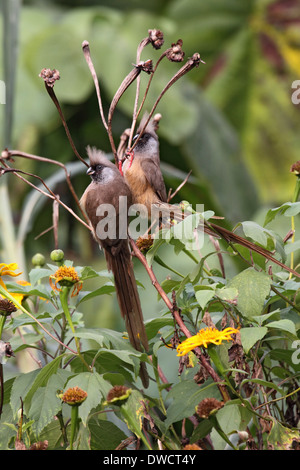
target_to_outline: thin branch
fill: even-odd
[[[137,78],[136,89],[136,93],[134,105],[132,123],[129,138],[129,147],[131,144],[138,116],[137,110],[139,97],[140,89],[140,74]],[[141,58],[141,54],[144,48],[150,43],[150,40],[149,35],[148,37],[143,39],[140,43],[137,49],[136,61],[137,65],[140,62]]]
[[[77,157],[84,165],[88,166],[87,162],[81,157],[77,150],[72,138],[67,124],[62,111],[61,107],[54,91],[54,84],[57,79],[58,81],[60,77],[58,71],[54,69],[55,70],[49,70],[51,69],[43,68],[39,75],[44,81],[45,86],[46,90],[56,107],[60,116],[63,125],[68,139],[71,146],[74,152]]]
[[[91,58],[89,45],[88,41],[85,40],[82,44],[82,48],[84,55],[93,79],[96,90],[100,114],[102,121],[103,124],[106,130],[108,130],[108,126],[104,115],[101,96],[99,83],[97,75]]]
[[[200,63],[205,63],[200,57],[200,53],[194,53],[192,57],[188,59],[186,63],[182,66],[178,72],[171,78],[162,91],[155,102],[151,110],[147,119],[144,124],[143,128],[139,134],[141,137],[150,120],[157,106],[164,95],[173,84],[188,72],[194,68],[194,67],[198,67]],[[137,144],[139,137],[138,137],[130,149],[132,151]]]
[[[185,185],[189,178],[192,172],[192,170],[190,170],[186,177],[173,193],[171,193],[169,194],[167,202],[169,203],[182,188]]]
[[[31,154],[17,150],[11,150],[5,149],[1,154],[1,159],[10,161],[14,157],[20,157],[51,164],[57,165],[64,170],[66,176],[66,180],[71,193],[76,203],[76,204],[84,218],[87,224],[89,224],[88,219],[79,202],[79,200],[73,186],[71,181],[70,176],[65,165],[59,161]]]
[[[87,228],[91,230],[89,225],[84,222],[75,212],[64,203],[61,201],[59,197],[52,192],[52,191],[46,184],[41,177],[37,176],[37,175],[20,170],[11,168],[2,168],[1,170],[0,168],[0,173],[4,174],[5,173],[12,173],[16,175],[18,177],[24,182],[28,184],[36,190],[40,192],[51,199],[56,201],[61,205],[68,211],[80,222]],[[20,173],[29,176],[37,178],[45,187],[48,190],[49,194],[39,188],[25,178],[23,178],[20,174]]]
[[[127,89],[139,75],[142,69],[138,66],[135,66],[126,77],[121,84],[119,88],[115,94],[111,103],[108,114],[108,125],[107,130],[110,143],[115,160],[117,166],[119,162],[118,156],[113,137],[112,132],[112,120],[115,109],[121,97]]]
[[[148,264],[146,259],[137,247],[134,241],[130,238],[130,243],[134,254],[140,261],[144,267],[153,285],[156,289],[170,311],[181,330],[186,337],[191,337],[192,335],[188,329],[185,325],[179,313],[178,309],[174,308],[174,305],[165,292],[159,283],[152,269]],[[226,402],[229,398],[228,392],[225,387],[221,384],[222,380],[218,375],[213,368],[208,362],[202,353],[199,347],[198,347],[193,350],[196,355],[203,366],[211,376],[218,385],[220,392]]]

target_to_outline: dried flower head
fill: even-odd
[[[170,61],[175,62],[182,62],[184,58],[185,54],[182,48],[183,41],[181,39],[177,39],[179,40],[175,43],[172,43],[171,48],[166,51],[166,56]]]
[[[232,335],[238,333],[238,330],[230,327],[223,329],[225,330],[220,331],[215,328],[209,327],[211,328],[205,328],[200,330],[197,334],[193,336],[188,338],[180,344],[179,344],[177,348],[178,356],[184,355],[195,348],[201,346],[207,348],[208,344],[212,344],[219,345],[224,341],[232,341]]]
[[[206,64],[204,63],[206,62],[202,60],[199,53],[197,52],[195,53],[194,53],[192,57],[190,59],[193,63],[194,66],[197,67],[201,64],[200,63]]]
[[[183,450],[204,450],[196,444],[186,444],[183,448]]]
[[[14,312],[18,310],[17,309],[13,302],[8,299],[1,297],[0,298],[0,315],[2,316],[6,316],[10,315]]]
[[[82,287],[82,283],[79,278],[78,274],[74,268],[70,266],[62,265],[57,270],[54,274],[50,276],[49,281],[52,289],[59,292],[60,290],[57,286],[58,283],[62,288],[63,286],[70,287],[74,286],[72,293],[72,297],[78,294]]]
[[[149,29],[148,31],[149,35],[149,39],[154,49],[160,49],[164,43],[164,36],[162,31],[157,29]]]
[[[136,67],[142,71],[148,73],[146,74],[151,74],[153,71],[153,63],[151,59],[146,60],[148,61],[140,61],[137,65],[136,63]]]
[[[196,412],[200,418],[205,418],[205,419],[209,418],[210,415],[218,410],[224,406],[224,402],[222,402],[214,398],[204,398],[199,404],[196,408]]]
[[[291,166],[290,171],[290,172],[294,173],[298,178],[300,175],[300,160],[296,162]]]
[[[131,389],[125,386],[119,385],[117,385],[113,387],[108,393],[106,402],[109,403],[116,402],[120,400],[124,400],[127,399],[131,392]]]
[[[1,340],[0,341],[0,364],[3,358],[4,357],[9,358],[15,355],[14,354],[14,353],[10,343],[9,342],[5,342]]]
[[[43,68],[45,69],[42,69],[39,75],[44,81],[46,84],[48,86],[52,88],[54,87],[55,81],[56,81],[60,79],[60,75],[58,70],[54,69],[52,70],[48,68]]]
[[[82,404],[85,400],[87,397],[87,392],[86,392],[77,386],[75,386],[75,387],[67,389],[60,397],[63,402],[71,406],[78,406]]]
[[[145,252],[146,252],[152,247],[153,243],[153,239],[150,234],[147,236],[140,237],[136,240],[136,244],[140,251]]]
[[[48,448],[48,441],[46,440],[44,441],[39,441],[35,443],[34,443],[30,446],[29,450],[47,450]]]

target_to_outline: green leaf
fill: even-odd
[[[244,350],[247,355],[251,348],[255,345],[257,341],[261,340],[268,332],[268,328],[266,327],[246,327],[240,329],[241,341]]]
[[[86,293],[87,292],[83,292],[83,295],[80,296],[78,300],[77,305],[88,300],[89,300],[94,297],[107,294],[111,294],[111,293],[115,292],[115,286],[111,283],[107,283],[109,284],[104,285],[99,288],[94,290],[94,291]]]
[[[238,295],[238,290],[235,288],[225,286],[221,288],[217,288],[215,292],[216,297],[224,301],[231,302],[235,301]]]
[[[273,250],[275,247],[275,241],[273,236],[271,232],[258,224],[256,222],[250,221],[245,221],[240,223],[243,229],[245,236],[251,238],[256,242],[261,245],[269,249],[269,250]]]
[[[86,425],[89,414],[93,408],[95,408],[101,403],[102,399],[106,398],[107,394],[111,387],[111,384],[105,380],[104,380],[102,376],[96,372],[92,373],[88,372],[84,372],[76,375],[69,380],[64,388],[71,388],[77,386],[79,387],[87,393],[87,397],[85,401],[79,406],[79,415],[82,420],[84,425]]]
[[[61,401],[57,395],[57,390],[62,389],[67,379],[71,373],[64,370],[60,370],[59,373],[52,375],[48,381],[45,387],[38,388],[33,396],[30,409],[27,416],[35,421],[32,428],[37,438],[41,432],[54,418],[54,417],[62,407]]]
[[[227,437],[230,433],[247,429],[247,427],[251,419],[253,419],[253,415],[251,411],[240,403],[238,400],[227,402],[224,407],[217,411],[216,416],[217,421],[220,427]]]
[[[49,269],[45,268],[35,268],[30,271],[29,276],[30,283],[34,286],[42,279],[46,277],[48,277],[53,274],[53,271]]]
[[[63,355],[58,356],[49,363],[44,366],[38,373],[25,396],[22,397],[23,399],[25,409],[29,409],[32,402],[32,399],[36,391],[41,387],[46,386],[46,385],[53,374],[56,374],[61,362]]]
[[[11,293],[18,293],[23,294],[27,296],[34,296],[49,300],[50,298],[49,292],[41,285],[38,286],[38,288],[33,288],[30,286],[21,285],[17,283],[6,283],[7,290]]]
[[[145,326],[147,334],[147,336],[149,340],[156,336],[156,334],[160,333],[161,328],[172,326],[174,325],[174,319],[166,316],[162,316],[162,317],[152,319],[145,322]]]
[[[195,407],[199,404],[202,399],[209,397],[220,399],[220,394],[216,386],[216,383],[209,380],[206,381],[205,385],[200,388],[193,380],[186,380],[173,386],[171,391],[167,394],[166,400],[174,399],[167,409],[167,417],[164,425],[169,426],[173,423],[192,415],[195,413]]]
[[[15,416],[21,406],[20,396],[24,402],[24,400],[27,394],[30,390],[36,378],[40,371],[41,370],[37,369],[30,372],[22,374],[17,376],[12,387],[10,400],[10,404]]]
[[[1,416],[0,427],[0,451],[5,450],[9,450],[9,443],[12,438],[16,436],[17,431],[17,427],[11,424],[15,421],[15,417],[13,415],[12,410],[9,404],[5,404],[3,407]]]
[[[259,272],[252,268],[248,268],[237,275],[228,282],[227,287],[236,288],[238,292],[237,306],[242,315],[250,319],[257,315],[261,314],[264,306],[265,298],[269,295],[271,283],[270,277],[263,272]]]
[[[264,225],[267,225],[279,215],[283,215],[287,217],[291,217],[296,215],[299,214],[300,210],[300,202],[287,202],[276,208],[270,209],[267,213],[265,217]]]
[[[132,390],[128,398],[124,404],[120,406],[120,411],[125,420],[128,427],[136,436],[144,440],[144,436],[142,432],[142,428],[143,408],[141,403],[144,399],[141,393],[137,390]]]
[[[251,383],[256,383],[264,387],[277,390],[282,396],[285,393],[284,390],[280,389],[274,382],[271,382],[261,379],[252,378],[254,379],[249,378],[251,379],[244,379],[241,384],[241,387],[244,383],[253,382]]]
[[[146,254],[146,259],[149,266],[151,267],[152,265],[153,260],[156,254],[159,249],[165,242],[165,240],[160,238],[154,238],[153,244]]]
[[[84,328],[78,328],[76,331],[76,337],[96,341],[101,347],[110,349],[111,348],[120,350],[129,351],[133,353],[138,353],[124,337],[124,333],[104,328],[90,328],[92,329]]]
[[[198,302],[201,308],[204,309],[208,302],[214,297],[215,293],[215,289],[211,287],[207,286],[197,286],[197,290],[195,291],[195,295]]]
[[[99,419],[92,417],[88,422],[88,426],[90,433],[90,444],[91,450],[113,450],[119,445],[121,441],[127,438],[126,434],[112,422]]]
[[[194,430],[192,435],[190,439],[190,442],[191,444],[196,442],[201,439],[205,438],[211,431],[213,427],[212,422],[207,419],[203,419]]]
[[[299,433],[297,430],[293,430],[284,426],[278,422],[275,418],[271,417],[272,421],[272,427],[270,432],[267,438],[269,444],[276,450],[292,450],[293,441],[299,442]]]
[[[101,273],[100,273],[96,271],[92,268],[88,266],[86,266],[81,269],[80,270],[80,278],[82,281],[93,278],[101,276]]]
[[[267,324],[268,329],[269,328],[273,328],[281,330],[289,333],[297,338],[297,335],[295,325],[291,320],[287,319],[280,319],[282,320],[274,321],[273,321]]]

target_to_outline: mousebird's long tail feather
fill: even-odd
[[[114,255],[105,250],[105,254],[107,263],[114,276],[115,285],[117,297],[122,316],[124,318],[126,329],[128,333],[130,342],[134,348],[138,351],[148,350],[148,341],[144,324],[142,311],[131,259],[129,248],[124,243],[124,248]],[[144,387],[147,388],[149,384],[149,377],[147,372],[145,363],[141,361],[140,376]]]

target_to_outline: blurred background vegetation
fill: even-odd
[[[299,159],[300,139],[300,110],[291,100],[293,80],[300,79],[300,2],[295,0],[125,0],[1,0],[3,14],[0,26],[2,38],[0,79],[6,81],[8,103],[0,106],[1,148],[7,147],[55,159],[70,165],[73,184],[79,197],[89,182],[84,167],[73,154],[56,110],[47,93],[39,74],[43,67],[59,69],[61,79],[55,84],[55,92],[61,104],[78,151],[84,157],[86,145],[94,145],[110,153],[108,139],[99,117],[98,106],[93,82],[81,50],[82,40],[88,40],[100,82],[105,111],[115,92],[135,61],[136,47],[152,27],[164,31],[165,48],[181,37],[186,58],[198,51],[206,63],[188,74],[165,95],[157,111],[162,114],[160,134],[162,168],[167,187],[176,188],[191,169],[193,174],[176,199],[199,204],[226,218],[225,223],[231,227],[238,221],[259,220],[265,210],[292,199],[295,177],[290,172],[290,166]],[[52,203],[12,175],[0,178],[1,204],[0,213],[2,240],[1,262],[19,262],[25,272],[31,268],[31,258],[37,252],[43,253],[47,260],[54,245],[53,231],[37,237],[52,225]],[[68,213],[60,208],[59,233],[59,246],[74,263],[104,269],[105,264],[87,230]],[[65,203],[76,209],[61,172],[54,166],[17,158],[13,166],[39,175],[45,179]],[[113,124],[115,141],[130,123],[135,90],[132,86],[121,99]],[[111,326],[118,313],[110,314],[111,299],[103,297],[103,304],[88,309],[86,319],[96,326]],[[166,62],[161,64],[145,107],[150,109],[162,87],[180,66]],[[145,316],[153,317],[162,306],[153,304],[153,289],[140,290]],[[141,59],[158,59],[160,52],[148,46]],[[141,268],[137,266],[139,280],[147,286],[149,281]],[[6,209],[8,192],[14,225]],[[169,274],[162,267],[158,277],[162,280]],[[284,234],[291,228],[285,225],[278,228]]]

